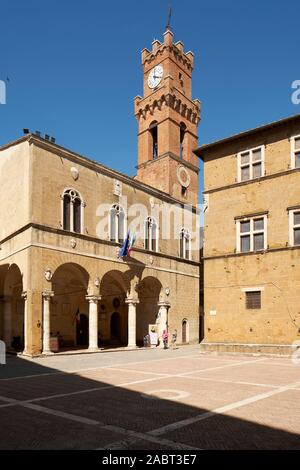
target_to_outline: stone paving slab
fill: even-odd
[[[186,446],[207,449],[300,449],[300,365],[293,365],[289,359],[231,355],[200,354],[196,346],[192,346],[173,351],[151,350],[78,356],[40,358],[36,360],[12,359],[0,371],[5,380],[0,380],[0,449],[17,449],[94,449],[98,448],[172,450]],[[30,403],[16,404],[7,402],[11,399],[34,400]],[[298,381],[298,390],[291,389]],[[102,424],[109,426],[104,430]]]
[[[73,392],[77,390],[83,390],[97,385],[93,382],[89,385],[87,380],[85,383],[81,378],[73,375],[57,374],[58,375],[35,377],[29,378],[25,380],[7,381],[0,382],[0,395],[19,400],[24,400],[33,399],[48,395]],[[98,386],[105,386],[105,384],[98,384]]]
[[[137,380],[142,380],[146,378],[155,377],[155,375],[147,374],[146,376],[142,373],[135,373],[128,371],[122,371],[110,369],[101,369],[99,370],[87,371],[76,375],[70,374],[57,374],[31,377],[24,379],[20,379],[5,381],[0,381],[0,396],[22,400],[34,399],[40,397],[49,396],[57,394],[65,394],[95,388],[104,388],[110,385],[115,385],[121,382],[131,382]]]
[[[232,360],[225,358],[218,358],[217,360],[213,357],[204,357],[200,355],[197,357],[187,357],[185,358],[173,356],[169,354],[167,354],[164,361],[163,357],[159,360],[147,363],[133,364],[128,364],[121,367],[127,369],[133,369],[137,371],[141,370],[151,372],[163,374],[180,374],[186,372],[192,372],[199,369],[204,369],[217,366],[229,364],[233,362],[239,362],[239,360]]]
[[[129,351],[121,351],[117,349],[113,352],[97,353],[68,356],[60,356],[55,354],[47,357],[43,356],[35,358],[12,356],[7,356],[7,366],[0,368],[0,379],[7,377],[20,377],[35,374],[50,373],[57,370],[68,372],[83,370],[93,367],[120,365],[131,363],[142,363],[159,361],[168,357],[172,358],[187,357],[193,354],[201,356],[198,345],[180,347],[174,351],[169,350],[165,351],[159,348],[153,349],[140,349]]]
[[[97,426],[91,426],[66,420],[62,418],[45,414],[19,406],[0,409],[1,424],[0,449],[54,449],[93,449],[97,447],[104,446],[114,441],[118,441],[124,437],[116,433],[106,430],[104,430]]]
[[[211,418],[179,429],[164,435],[165,438],[177,441],[191,445],[196,445],[203,449],[211,450],[215,449],[222,450],[285,450],[300,449],[300,434],[288,433],[279,429],[276,429],[271,426],[264,426],[254,421],[243,420],[224,415],[217,415]]]
[[[169,400],[175,403],[188,405],[194,408],[194,413],[206,412],[209,409],[213,409],[224,405],[228,403],[245,399],[258,393],[262,393],[271,389],[267,387],[260,387],[247,385],[226,383],[216,383],[209,381],[196,381],[182,377],[162,379],[156,382],[130,385],[126,389],[145,394],[145,401],[151,400],[151,396],[162,398],[156,400],[158,410],[162,400]],[[151,395],[148,395],[150,391]]]
[[[231,411],[229,416],[246,421],[247,420],[267,426],[272,428],[286,431],[291,433],[298,434],[300,440],[300,391],[296,390],[289,390],[280,394],[280,400],[278,396],[269,397],[268,398]]]
[[[204,449],[286,449],[295,449],[300,450],[300,395],[299,391],[289,390],[278,395],[264,399],[222,414],[216,414],[204,420],[178,429],[174,431],[165,433],[164,437],[171,440],[176,440],[191,445],[195,444],[199,445]]]
[[[89,370],[77,373],[77,375],[84,379],[98,382],[102,382],[106,385],[115,385],[123,383],[129,383],[133,381],[144,380],[154,378],[158,376],[154,372],[148,371],[139,370],[135,371],[135,366],[132,366],[132,371],[130,368],[129,370],[122,366],[116,368],[115,369],[113,365],[112,368],[108,368],[95,370]]]
[[[300,368],[297,364],[292,367],[281,365],[273,365],[272,362],[266,362],[257,361],[257,362],[239,365],[235,365],[228,369],[224,368],[216,369],[209,371],[210,370],[195,373],[195,376],[204,377],[214,379],[222,379],[232,381],[241,381],[279,386],[294,381],[300,381]]]
[[[46,400],[42,402],[43,405],[52,409],[64,411],[68,413],[75,413],[83,417],[87,418],[100,420],[110,425],[118,425],[130,429],[145,432],[172,422],[178,419],[183,419],[194,414],[196,410],[178,403],[167,400],[151,400],[143,398],[141,394],[121,388],[113,388],[115,389],[104,390],[100,392],[92,392],[85,396],[71,396],[66,398]]]
[[[148,382],[144,382],[120,388],[91,392],[83,396],[79,395],[56,399],[43,400],[41,405],[57,410],[65,411],[72,414],[76,413],[83,417],[104,421],[106,424],[119,425],[131,429],[137,429],[144,432],[200,413],[204,413],[208,410],[224,405],[229,402],[241,400],[253,395],[269,390],[267,387],[258,390],[256,386],[229,384],[217,384],[213,386],[211,382],[201,383],[197,388],[194,382],[180,377],[175,378],[159,379]],[[183,395],[183,399],[177,400],[178,395]]]

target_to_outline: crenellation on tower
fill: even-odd
[[[159,40],[155,39],[152,43],[152,51],[155,55],[161,45],[161,42]]]
[[[164,33],[164,42],[162,43],[156,38],[152,43],[152,48],[150,51],[145,48],[142,51],[142,65],[145,66],[145,64],[151,66],[151,63],[157,59],[157,55],[159,55],[162,61],[167,55],[175,60],[179,61],[182,65],[184,67],[191,73],[193,68],[194,60],[194,54],[190,51],[184,53],[184,44],[181,40],[173,44],[173,33],[169,30]]]
[[[141,53],[142,64],[143,63],[144,63],[145,58],[149,55],[150,51],[146,48],[144,48]]]
[[[175,45],[180,51],[181,52],[183,53],[184,51],[184,43],[181,41],[177,41],[175,44]]]
[[[143,48],[142,55],[142,62],[144,78],[144,90],[143,97],[138,96],[134,100],[134,110],[138,125],[138,152],[137,179],[168,193],[180,200],[196,205],[198,201],[198,159],[193,151],[197,146],[197,126],[200,121],[200,101],[192,98],[192,76],[194,57],[192,52],[185,53],[183,41],[173,42],[174,33],[168,29],[164,32],[164,39],[161,43],[157,38],[153,41],[151,51]],[[187,183],[183,183],[183,174]]]

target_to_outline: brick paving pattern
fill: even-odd
[[[147,450],[200,449],[300,449],[300,365],[293,364],[289,358],[237,355],[201,354],[198,346],[186,346],[173,351],[153,350],[119,351],[80,356],[52,356],[33,360],[17,357],[8,357],[6,365],[0,367],[0,449],[143,449]]]

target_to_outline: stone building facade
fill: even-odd
[[[144,70],[144,98],[135,98],[135,115],[139,126],[138,163],[137,177],[131,178],[34,134],[28,134],[0,148],[0,338],[5,341],[7,349],[19,350],[28,355],[50,354],[53,336],[59,337],[61,348],[88,348],[92,352],[105,345],[127,345],[132,348],[140,344],[152,325],[160,337],[164,329],[178,330],[178,343],[195,343],[199,341],[199,252],[196,241],[198,230],[198,217],[196,209],[198,194],[198,170],[197,157],[192,152],[197,142],[197,127],[200,117],[200,103],[191,99],[191,77],[193,65],[193,54],[184,52],[182,43],[173,44],[173,34],[166,30],[163,44],[155,40],[151,51],[143,50],[142,55]],[[128,229],[137,218],[137,208],[142,213],[139,234],[130,257],[122,259],[118,256]],[[170,225],[166,227],[165,222],[170,215]]]
[[[293,342],[300,340],[300,192],[300,114],[199,148],[196,153],[204,161],[204,198],[205,202],[204,243],[204,289],[205,339],[201,347],[206,350],[288,353]]]

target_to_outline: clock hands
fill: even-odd
[[[154,67],[150,73],[148,79],[148,84],[150,88],[154,88],[157,87],[163,77],[163,70],[161,66],[156,66],[158,67]],[[150,83],[151,81],[151,85]]]

